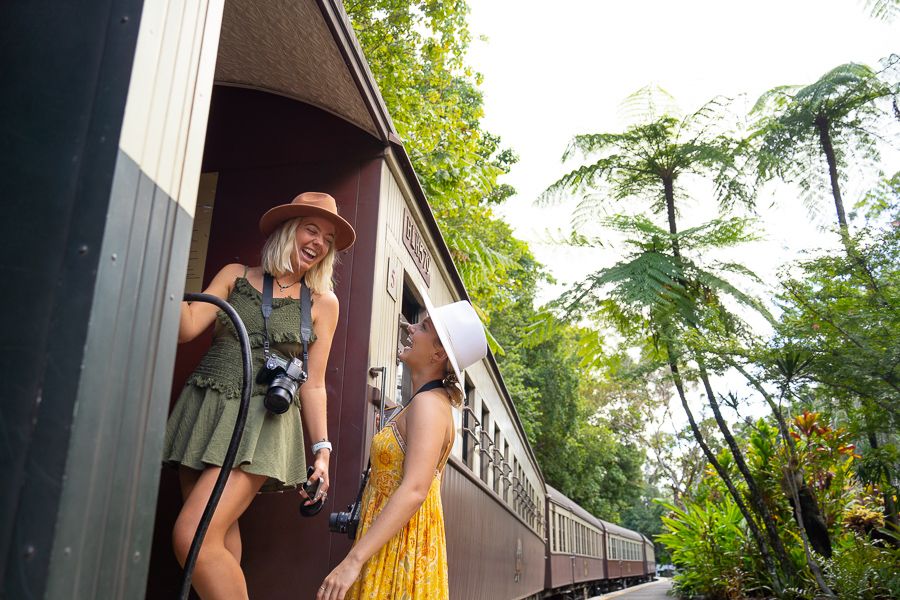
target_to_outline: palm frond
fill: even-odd
[[[900,14],[900,0],[866,0],[865,5],[871,16],[876,19],[887,22],[893,22]]]

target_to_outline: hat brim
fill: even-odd
[[[272,208],[263,215],[259,222],[259,228],[262,233],[267,236],[277,229],[284,222],[297,217],[311,216],[323,218],[334,224],[335,228],[335,251],[343,251],[352,246],[356,238],[356,233],[350,223],[338,215],[326,209],[311,205],[293,204],[286,204]]]
[[[435,307],[427,293],[420,289],[420,293],[423,299],[427,313],[431,317],[431,321],[446,353],[451,366],[455,374],[460,386],[462,386],[462,376],[457,359],[452,349],[451,340],[449,333],[445,325],[436,314]]]

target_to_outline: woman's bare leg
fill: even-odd
[[[240,564],[242,555],[242,543],[239,526],[239,521],[235,521],[229,529],[225,537],[225,546]],[[181,466],[178,470],[183,500],[187,500],[202,472],[188,467]]]
[[[221,497],[206,534],[197,561],[192,580],[193,586],[203,600],[247,600],[248,594],[245,579],[238,560],[225,544],[227,534],[236,523],[238,518],[246,509],[266,479],[265,476],[248,474],[238,469],[233,469]],[[209,467],[201,473],[191,488],[176,522],[173,534],[173,543],[177,559],[183,565],[187,557],[194,534],[220,470],[216,467]]]

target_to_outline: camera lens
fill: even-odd
[[[291,378],[283,375],[279,375],[274,378],[269,386],[264,400],[264,404],[267,410],[276,414],[281,414],[285,412],[289,409],[295,394],[299,386],[297,382]]]
[[[346,533],[347,522],[349,521],[349,513],[345,512],[338,512],[336,513],[330,513],[329,518],[329,531],[336,533]]]

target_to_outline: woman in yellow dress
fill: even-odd
[[[429,315],[422,322],[408,325],[409,344],[400,350],[399,358],[410,371],[412,387],[416,392],[405,407],[373,437],[371,449],[371,472],[363,494],[361,517],[355,544],[348,555],[326,578],[318,590],[317,600],[384,600],[436,600],[449,598],[445,535],[440,493],[441,474],[449,456],[455,434],[451,407],[461,405],[460,371],[487,356],[487,346],[483,327],[469,302],[462,301],[435,308],[425,296]]]

